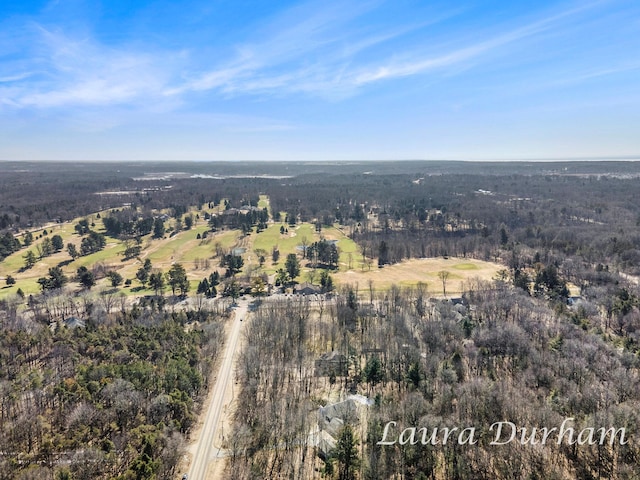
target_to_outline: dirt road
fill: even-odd
[[[233,323],[230,329],[217,377],[208,404],[208,408],[204,414],[203,426],[195,443],[189,448],[193,453],[193,457],[188,474],[188,480],[206,480],[211,477],[208,473],[211,463],[218,455],[221,447],[218,433],[224,410],[230,402],[228,392],[234,376],[233,367],[240,335],[248,310],[249,300],[240,299],[236,308]]]

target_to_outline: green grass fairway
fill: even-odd
[[[473,263],[460,263],[452,266],[453,269],[458,270],[479,270],[479,266]]]
[[[122,254],[126,248],[122,240],[107,237],[107,246],[101,251],[72,261],[65,248],[61,251],[37,261],[33,268],[23,272],[19,271],[24,265],[24,257],[31,249],[38,257],[37,248],[45,239],[40,237],[45,228],[50,239],[55,234],[62,236],[64,244],[72,243],[79,248],[82,237],[76,234],[74,227],[81,218],[62,224],[54,224],[32,231],[35,238],[34,243],[27,249],[22,249],[0,262],[0,298],[13,294],[20,288],[26,295],[39,293],[40,289],[37,279],[48,275],[49,269],[62,264],[63,272],[70,278],[74,277],[79,266],[91,267],[99,263],[104,264],[122,275],[124,279],[132,279],[134,288],[140,286],[134,276],[146,257],[151,259],[154,267],[167,271],[173,263],[183,263],[194,283],[218,267],[218,260],[209,260],[210,267],[207,272],[195,268],[197,258],[203,261],[212,258],[215,254],[216,245],[220,244],[223,249],[229,250],[239,244],[241,235],[239,231],[225,231],[209,235],[206,240],[197,239],[198,234],[202,235],[209,227],[203,220],[198,220],[194,228],[163,239],[152,239],[150,235],[143,238],[140,260],[133,258],[125,261]],[[94,214],[86,217],[95,222],[94,231],[103,232],[102,223]],[[16,280],[16,285],[5,288],[4,279],[8,275],[12,275]],[[94,289],[110,286],[108,279],[100,279]],[[131,288],[120,288],[124,294],[145,294],[149,291],[131,292]],[[109,212],[100,212],[103,216]]]
[[[197,258],[196,254],[190,253],[190,250],[202,242],[196,238],[198,234],[202,234],[208,227],[203,225],[187,231],[183,231],[173,236],[153,241],[148,252],[143,251],[141,257],[150,259],[154,265],[166,265],[175,262],[179,262],[189,253],[193,258]],[[204,249],[199,249],[203,258],[207,258],[213,254],[209,252],[205,253]]]
[[[352,267],[361,266],[361,257],[357,244],[336,227],[323,227],[320,233],[316,232],[315,226],[309,223],[304,223],[291,227],[283,223],[277,223],[270,226],[259,234],[253,234],[249,237],[250,241],[250,250],[247,257],[251,265],[257,265],[257,260],[254,251],[262,248],[266,253],[266,261],[262,271],[268,274],[272,274],[285,265],[287,254],[294,253],[301,255],[301,251],[298,247],[302,245],[303,238],[306,238],[307,246],[321,239],[336,240],[340,255],[339,262],[339,271],[347,271],[351,262]],[[277,264],[273,265],[271,259],[271,253],[274,246],[277,246],[280,252],[280,257]],[[308,270],[303,267],[306,262],[300,261],[303,265],[302,273],[299,279],[304,279],[304,273]],[[280,234],[281,225],[288,229],[288,233]]]
[[[51,224],[32,232],[35,238],[33,245],[10,256],[0,263],[0,279],[12,274],[17,284],[9,288],[0,282],[0,299],[14,293],[20,288],[26,295],[38,293],[40,289],[36,279],[47,275],[51,267],[63,264],[63,272],[72,279],[80,266],[92,267],[100,262],[133,282],[130,288],[121,287],[120,291],[127,295],[149,295],[150,289],[138,290],[140,285],[135,276],[145,259],[150,259],[153,266],[166,272],[174,263],[181,263],[186,269],[194,293],[200,280],[219,268],[219,259],[215,258],[217,245],[227,252],[238,247],[244,248],[245,271],[271,274],[284,267],[288,253],[295,253],[300,259],[303,240],[308,245],[321,239],[335,240],[340,253],[338,270],[332,273],[337,283],[357,283],[363,286],[373,279],[375,289],[382,290],[393,284],[410,286],[426,281],[431,292],[442,292],[442,283],[437,274],[444,269],[449,272],[447,291],[452,294],[460,290],[462,281],[475,277],[491,279],[502,266],[468,259],[416,259],[379,269],[373,260],[370,265],[364,264],[359,246],[338,226],[324,227],[318,234],[314,225],[307,223],[291,226],[284,223],[271,224],[264,231],[244,236],[237,230],[210,233],[206,239],[198,239],[209,227],[202,218],[196,220],[195,227],[161,239],[152,239],[150,235],[143,237],[140,257],[124,260],[122,253],[126,249],[122,240],[107,237],[107,246],[102,251],[71,261],[66,249],[38,261],[32,269],[22,272],[25,254],[30,250],[37,254],[37,246],[43,242],[42,231],[46,228],[49,238],[56,234],[61,235],[65,244],[72,243],[79,248],[81,237],[75,233],[74,226],[81,218],[62,224]],[[102,223],[95,214],[83,217],[95,222],[94,230],[103,232]],[[255,252],[258,248],[264,250],[266,261],[261,269]],[[261,194],[258,207],[270,209],[269,197]],[[281,253],[277,264],[272,263],[271,251],[276,245]],[[302,267],[298,281],[306,280],[309,269],[305,267],[306,261],[301,261]],[[99,280],[94,289],[111,288],[107,278]],[[223,203],[211,209],[206,211],[217,212],[222,208]],[[288,231],[283,234],[279,233],[282,226]],[[72,283],[72,288],[80,289],[77,283]],[[173,226],[170,220],[165,226]],[[103,217],[109,212],[100,212]]]
[[[255,250],[262,249],[266,251],[264,271],[269,274],[273,273],[279,268],[284,266],[288,254],[292,253],[301,254],[300,250],[296,248],[302,244],[302,239],[306,238],[308,244],[312,243],[317,240],[313,225],[304,223],[293,227],[283,224],[278,224],[269,225],[267,229],[258,234],[253,233],[250,237],[248,252],[253,264],[257,263],[256,259]],[[273,265],[271,259],[271,253],[274,246],[277,246],[280,252],[280,257],[277,264]],[[280,228],[283,225],[288,229],[288,233],[280,234]]]
[[[263,209],[266,207],[270,218],[271,218],[271,210],[269,198],[267,195],[260,195],[259,197],[258,208]]]

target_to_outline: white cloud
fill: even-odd
[[[21,73],[12,75],[4,76],[0,77],[0,83],[10,83],[15,82],[26,79],[32,76],[34,74],[31,72],[24,72],[26,73]]]
[[[553,15],[505,33],[500,34],[486,40],[445,53],[424,58],[414,52],[412,60],[402,62],[396,61],[390,61],[382,65],[375,65],[365,68],[351,76],[350,81],[356,86],[364,85],[378,81],[415,75],[438,69],[455,66],[478,58],[485,54],[549,30],[562,19],[582,11],[585,7],[565,11],[559,14]]]
[[[35,37],[33,41],[38,50],[31,55],[33,66],[39,73],[26,73],[4,76],[0,81],[12,82],[12,89],[0,91],[0,97],[4,103],[22,107],[50,108],[70,106],[101,106],[136,102],[142,99],[160,95],[172,72],[163,66],[169,63],[166,56],[105,47],[89,38],[78,39],[37,26],[33,30]]]
[[[273,19],[255,35],[256,39],[236,46],[237,57],[220,66],[194,75],[181,85],[167,89],[166,95],[178,95],[190,91],[220,90],[225,93],[283,93],[297,91],[316,93],[343,89],[342,79],[357,54],[451,16],[453,11],[433,16],[430,20],[386,31],[371,33],[351,25],[352,21],[376,7],[379,2],[364,2],[354,5],[332,2],[311,2],[291,8]]]
[[[513,53],[516,49],[508,49],[524,39],[534,39],[543,34],[561,31],[567,19],[599,2],[561,12],[510,30],[500,32],[468,33],[463,41],[432,33],[429,28],[460,13],[456,10],[429,14],[421,21],[399,26],[368,25],[361,18],[379,6],[380,2],[345,3],[312,1],[296,6],[277,15],[255,30],[247,40],[232,47],[219,46],[215,53],[217,58],[232,57],[217,63],[201,56],[197,45],[192,45],[190,53],[159,51],[152,48],[108,47],[87,35],[81,38],[37,25],[30,29],[36,47],[30,54],[31,64],[0,65],[0,104],[17,108],[99,107],[125,105],[175,108],[190,101],[189,94],[205,95],[209,92],[229,96],[307,94],[334,100],[353,96],[370,84],[434,72],[453,73],[487,59],[492,52]],[[398,42],[404,35],[418,33],[419,43]]]
[[[452,11],[437,15],[422,23],[386,31],[363,33],[349,23],[369,10],[373,5],[346,11],[336,7],[326,8],[313,2],[284,13],[270,24],[260,33],[264,38],[238,46],[239,53],[236,58],[219,67],[204,72],[179,85],[164,91],[170,96],[192,91],[216,90],[228,94],[263,94],[282,95],[297,91],[332,99],[339,99],[356,94],[366,85],[387,80],[423,74],[432,71],[463,67],[479,60],[485,55],[521,41],[562,27],[562,21],[600,3],[596,2],[560,12],[503,33],[486,34],[485,39],[471,44],[442,48],[426,57],[417,46],[411,52],[403,45],[404,52],[394,51],[376,55],[375,47],[417,30],[445,20],[460,12]],[[365,59],[358,57],[363,51]]]

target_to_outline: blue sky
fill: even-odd
[[[310,1],[304,2],[233,0],[224,1],[66,0],[1,0],[0,5],[0,159],[137,160],[351,160],[382,159],[507,159],[640,156],[640,3],[636,0],[566,1],[515,1],[477,0],[456,2],[417,0]]]

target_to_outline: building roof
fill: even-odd
[[[295,289],[296,293],[301,294],[316,294],[321,292],[321,288],[313,285],[309,283],[302,283]]]
[[[321,357],[317,360],[330,362],[335,361],[345,361],[346,359],[345,355],[342,354],[336,351],[329,351],[331,352],[326,352],[320,356]]]
[[[66,327],[71,328],[84,328],[87,326],[86,325],[85,321],[77,317],[73,316],[66,318],[63,322]]]

